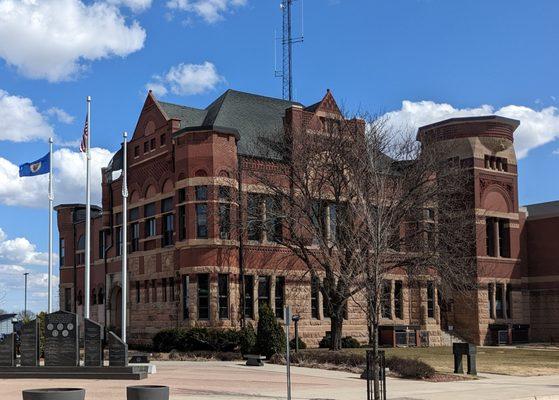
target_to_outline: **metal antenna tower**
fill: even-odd
[[[301,36],[293,38],[292,35],[292,3],[296,0],[282,0],[281,7],[283,15],[283,32],[282,39],[283,57],[282,72],[276,72],[276,77],[282,77],[283,85],[282,91],[283,99],[289,100],[293,100],[293,52],[292,48],[294,43],[298,43],[303,42],[304,38],[303,33],[303,29],[301,29]]]

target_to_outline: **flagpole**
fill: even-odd
[[[87,95],[87,133],[86,142],[87,140],[86,149],[86,219],[85,228],[86,232],[85,255],[85,266],[84,289],[85,294],[84,313],[84,318],[89,318],[90,300],[90,244],[91,240],[90,235],[91,213],[90,196],[90,162],[91,158],[90,151],[91,126],[90,115],[90,109],[91,97]]]
[[[127,212],[127,200],[128,196],[127,179],[127,132],[123,131],[123,157],[122,204],[123,204],[122,219],[122,270],[121,274],[122,288],[122,299],[121,303],[122,309],[121,315],[122,322],[121,339],[125,344],[127,340],[127,221],[128,217]]]
[[[48,262],[48,314],[52,313],[52,273],[53,237],[52,221],[53,207],[53,143],[53,139],[51,136],[49,139],[49,187],[48,191],[49,209],[49,240],[48,247],[49,245]]]

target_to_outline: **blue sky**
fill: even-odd
[[[81,158],[76,152],[85,116],[85,96],[92,96],[92,146],[97,147],[97,166],[101,166],[118,147],[122,130],[133,131],[148,85],[164,100],[203,108],[228,88],[281,97],[281,81],[274,77],[274,31],[281,32],[280,0],[133,0],[63,1],[0,0],[0,230],[0,288],[5,294],[4,309],[22,308],[22,271],[30,271],[33,275],[31,309],[38,310],[46,306],[44,279],[47,224],[45,182],[39,178],[14,179],[14,165],[39,158],[47,152],[46,138],[52,133],[67,149],[57,146],[56,160],[61,163],[56,201],[80,201]],[[329,87],[344,109],[384,113],[411,128],[451,116],[496,113],[522,119],[518,135],[520,204],[559,200],[559,186],[548,182],[559,169],[559,116],[559,85],[557,77],[559,30],[556,19],[559,14],[559,2],[552,0],[529,2],[519,0],[465,1],[433,0],[305,0],[304,5],[304,44],[295,46],[294,81],[296,100],[306,104],[315,103]],[[301,2],[295,2],[295,32],[300,32]],[[30,15],[42,17],[40,25],[30,28],[26,22]]]

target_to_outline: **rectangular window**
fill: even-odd
[[[129,221],[131,222],[135,221],[139,219],[139,207],[135,207],[135,208],[130,209],[129,214]]]
[[[152,138],[150,141],[150,149],[153,150],[154,150],[156,146],[156,142],[155,138]]]
[[[178,190],[178,202],[181,203],[185,202],[186,200],[186,192],[185,188],[182,188]]]
[[[164,134],[163,133],[160,137],[160,146],[164,146],[166,143],[166,135]]]
[[[397,280],[396,282],[395,280],[394,298],[394,302],[395,314],[396,318],[401,319],[403,319],[403,303],[404,305],[403,296],[403,282],[399,280]]]
[[[513,317],[512,312],[513,299],[512,296],[512,288],[510,284],[508,284],[506,290],[506,301],[507,299],[506,316],[507,318],[511,318]]]
[[[135,284],[136,299],[136,303],[140,303],[141,301],[140,285],[140,281],[136,281]]]
[[[266,207],[266,219],[265,223],[267,236],[267,240],[270,242],[280,242],[282,239],[282,216],[281,199],[277,197],[268,196],[265,201]]]
[[[182,297],[183,315],[183,319],[188,319],[189,317],[189,304],[188,297],[189,276],[187,275],[183,275],[182,278]]]
[[[496,299],[496,305],[495,303],[496,309],[496,318],[504,318],[503,297],[503,284],[497,284],[496,287],[496,291],[495,295]]]
[[[103,259],[104,258],[105,248],[105,232],[101,230],[98,234],[98,257],[99,259]]]
[[[313,319],[318,319],[319,317],[319,281],[317,277],[313,277],[311,281],[311,315]]]
[[[281,276],[277,276],[275,280],[275,314],[277,318],[284,319],[284,315],[285,283],[285,277]]]
[[[148,152],[149,150],[149,143],[147,140],[145,143],[144,141],[143,148],[144,154]]]
[[[196,218],[197,234],[197,238],[208,238],[207,210],[207,204],[196,204]]]
[[[495,219],[493,218],[486,218],[486,252],[487,256],[494,257],[496,256],[495,251],[495,242],[494,231],[495,233],[494,227]]]
[[[174,241],[173,239],[174,231],[174,215],[172,214],[165,214],[163,217],[163,245],[166,246],[172,245]]]
[[[245,297],[244,312],[246,318],[254,319],[254,276],[250,275],[244,275],[244,293]]]
[[[209,319],[209,274],[198,274],[197,279],[198,277],[198,319],[202,320],[205,319]]]
[[[152,289],[152,302],[156,302],[158,301],[157,290],[157,282],[154,278],[151,283]]]
[[[208,190],[207,186],[195,186],[195,197],[196,201],[204,201],[208,199]]]
[[[174,205],[173,204],[173,198],[171,197],[172,198],[163,199],[161,203],[161,212],[164,213],[168,212],[172,212],[173,210]]]
[[[64,238],[60,238],[59,243],[59,262],[60,266],[64,266],[65,258],[65,242]]]
[[[139,251],[140,247],[139,245],[140,233],[140,229],[139,224],[140,223],[136,222],[131,225],[131,250],[132,252]]]
[[[170,302],[174,302],[176,297],[175,296],[175,282],[173,277],[170,277],[169,280],[169,294],[168,301]]]
[[[122,226],[121,228],[120,226],[115,228],[116,232],[115,231],[116,247],[116,255],[119,256],[122,254]]]
[[[432,281],[427,282],[427,310],[428,318],[434,318],[434,309],[435,305],[434,300],[434,285]]]
[[[247,200],[247,222],[248,240],[261,241],[262,231],[262,213],[261,196],[257,194],[249,193]]]
[[[226,274],[219,274],[218,277],[219,314],[219,319],[229,319],[229,276]]]
[[[149,298],[150,296],[149,281],[145,280],[144,283],[145,303],[149,303],[150,299]]]
[[[510,256],[509,235],[508,220],[503,219],[499,219],[498,221],[499,227],[498,225],[499,243],[499,257],[509,258]]]
[[[219,206],[219,219],[220,239],[230,239],[230,229],[231,225],[230,218],[230,204],[225,204],[221,203]]]
[[[156,235],[156,222],[155,218],[150,218],[146,220],[145,221],[145,237],[148,238]]]
[[[139,146],[135,146],[134,149],[134,156],[135,158],[139,157]]]
[[[389,281],[384,281],[382,282],[381,305],[381,314],[382,318],[391,319],[392,315],[391,304],[391,287]]]
[[[181,241],[186,239],[186,207],[182,204],[179,208],[178,212],[179,218],[179,240]]]
[[[270,276],[258,276],[258,304],[259,310],[266,305],[270,306]]]
[[[167,302],[168,301],[167,284],[167,280],[166,278],[162,278],[161,286],[162,300],[163,302]]]

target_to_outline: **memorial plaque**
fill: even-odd
[[[15,339],[15,335],[13,334],[4,335],[0,340],[0,366],[4,366],[15,367],[14,346]]]
[[[23,324],[21,331],[21,340],[20,349],[21,357],[20,361],[22,366],[39,366],[39,323],[38,319],[36,319],[27,323]]]
[[[103,366],[103,354],[102,343],[104,330],[101,325],[89,319],[85,318],[84,323],[85,339],[84,337],[85,357],[85,366],[97,366],[95,367]]]
[[[128,366],[128,346],[117,336],[112,332],[108,332],[109,352],[109,366]]]
[[[47,314],[45,318],[45,366],[79,366],[79,345],[78,341],[79,337],[78,322],[78,318],[76,314],[63,311]]]

